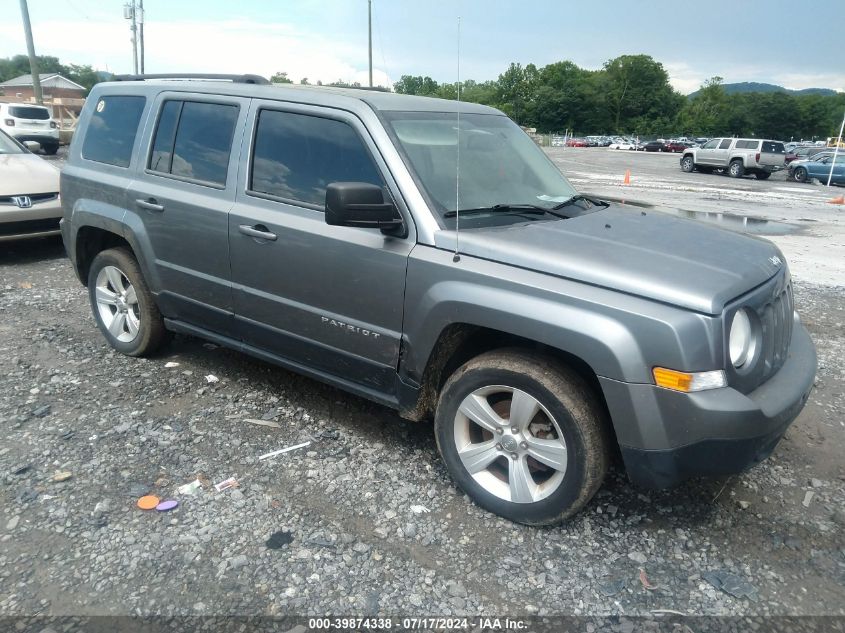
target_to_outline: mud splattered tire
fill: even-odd
[[[793,178],[796,182],[803,183],[808,181],[808,173],[806,169],[802,167],[796,167],[793,173]]]
[[[530,525],[548,525],[558,523],[578,512],[594,495],[604,479],[609,463],[609,433],[602,407],[593,391],[580,376],[554,359],[517,349],[508,349],[483,354],[467,362],[448,379],[441,392],[435,418],[435,432],[439,450],[453,479],[478,505],[509,520]]]
[[[680,162],[682,171],[686,173],[690,173],[694,171],[696,167],[692,155],[687,155],[682,158],[681,163]]]

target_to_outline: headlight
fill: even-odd
[[[730,359],[735,368],[740,368],[750,362],[754,355],[756,345],[748,310],[743,308],[735,312],[730,326],[729,335],[729,349]]]

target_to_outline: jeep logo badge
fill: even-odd
[[[769,258],[769,260],[772,264],[776,266],[780,266],[782,264],[782,260],[777,256],[773,256]]]
[[[32,207],[32,202],[30,196],[14,196],[10,198],[14,204],[20,208],[24,209]]]

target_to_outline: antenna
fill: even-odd
[[[456,222],[456,233],[455,250],[453,258],[453,262],[460,262],[459,249],[460,215],[459,216],[460,204],[460,129],[461,93],[460,68],[460,46],[461,24],[461,18],[459,15],[457,21],[458,38],[457,45],[457,131],[456,154],[456,208],[455,212]]]

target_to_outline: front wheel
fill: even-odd
[[[684,156],[681,161],[681,168],[683,172],[690,173],[694,171],[695,165],[692,156]]]
[[[93,259],[88,278],[89,299],[99,328],[109,344],[118,351],[129,356],[144,356],[153,353],[165,339],[166,333],[162,317],[144,280],[138,262],[127,248],[113,248],[101,252]]]
[[[466,363],[449,378],[441,392],[435,418],[435,432],[439,450],[453,479],[480,506],[512,521],[532,525],[547,525],[557,523],[573,515],[589,501],[601,485],[609,465],[609,450],[602,409],[593,391],[577,374],[548,357],[542,357],[520,350],[505,350],[486,353]]]
[[[802,167],[799,167],[794,170],[793,175],[793,179],[797,182],[802,183],[807,182],[808,178],[808,173],[806,169]]]

